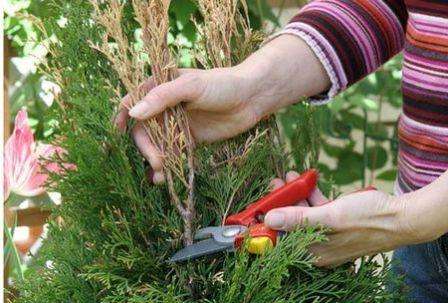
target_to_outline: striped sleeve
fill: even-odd
[[[393,56],[402,50],[405,37],[404,33],[407,20],[407,11],[403,0],[316,0],[303,7],[284,29],[275,35],[288,34],[299,36],[311,47],[325,68],[331,80],[332,85],[328,92],[320,96],[313,97],[311,101],[316,104],[322,104],[327,102],[338,93],[375,70]]]

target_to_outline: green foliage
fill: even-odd
[[[49,65],[58,70],[67,84],[60,95],[66,107],[54,109],[53,115],[58,121],[55,132],[63,137],[61,144],[68,152],[66,161],[76,164],[77,169],[61,175],[52,175],[52,189],[62,194],[63,204],[53,209],[53,220],[43,247],[30,270],[25,273],[26,282],[17,286],[20,295],[15,301],[20,303],[65,302],[105,302],[109,303],[176,302],[382,302],[392,298],[382,287],[388,275],[387,263],[382,269],[375,260],[365,259],[359,268],[349,264],[333,269],[320,269],[312,265],[313,257],[306,251],[312,244],[326,240],[320,230],[305,228],[284,236],[273,250],[262,256],[252,256],[242,252],[210,256],[190,263],[170,264],[165,260],[181,247],[180,238],[182,223],[170,203],[165,185],[156,186],[148,182],[146,176],[149,172],[128,133],[121,134],[109,119],[114,114],[113,96],[109,83],[114,87],[120,86],[115,73],[105,59],[88,45],[87,41],[97,41],[100,28],[90,22],[91,9],[87,1],[81,0],[66,1],[52,0],[56,16],[63,16],[68,20],[65,28],[57,24],[58,17],[48,17],[46,26],[59,40],[56,51],[58,57],[50,58]],[[270,178],[288,166],[288,158],[283,157],[282,147],[274,140],[272,120],[229,142],[197,147],[196,154],[198,164],[196,197],[198,215],[194,224],[198,227],[221,223],[226,212],[235,212],[266,192]],[[291,147],[293,158],[309,160],[300,163],[300,170],[316,163],[319,144],[317,136],[301,134],[298,138],[297,130],[310,129],[308,122],[320,117],[304,106],[306,120],[298,120],[296,128],[288,131],[302,142]],[[128,10],[125,21],[132,37],[134,23],[132,13]],[[177,8],[176,14],[185,14],[185,8]]]
[[[21,56],[27,55],[33,52],[43,38],[41,33],[32,21],[18,14],[25,14],[30,8],[32,1],[16,0],[6,0],[5,7],[6,15],[4,19],[4,34],[10,39],[12,46],[16,48]]]
[[[256,16],[258,18],[252,18],[252,26],[256,27],[257,28],[261,28],[262,26],[261,22],[265,20],[269,20],[271,22],[276,26],[279,26],[279,22],[277,17],[273,13],[271,8],[268,3],[264,0],[250,0],[246,2],[249,10],[249,14],[252,16]]]
[[[7,264],[9,263],[11,268],[9,269],[11,276],[13,276],[18,280],[16,281],[22,282],[23,278],[23,274],[24,270],[17,247],[14,245],[13,238],[16,226],[15,221],[12,227],[9,227],[4,221],[3,228],[5,236],[5,241],[3,249],[4,263]]]
[[[377,287],[387,278],[387,266],[382,269],[374,262],[365,259],[364,264],[357,273],[352,270],[350,265],[344,266],[331,270],[322,270],[311,265],[313,258],[307,251],[308,247],[314,243],[324,242],[325,238],[314,228],[305,228],[284,236],[276,247],[263,256],[254,258],[246,254],[239,254],[236,262],[232,264],[231,271],[224,274],[225,290],[218,301],[230,303],[245,302],[358,302],[366,302],[368,297],[371,302],[383,302],[386,298],[384,292]],[[357,278],[363,277],[364,273],[372,273],[376,272],[375,276],[365,280]],[[388,299],[394,299],[391,294]]]

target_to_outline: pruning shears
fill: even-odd
[[[195,237],[196,242],[176,252],[168,261],[172,263],[186,261],[195,259],[199,257],[224,251],[234,251],[242,247],[246,238],[248,242],[244,246],[251,254],[261,254],[276,245],[277,239],[279,232],[271,229],[264,225],[263,221],[264,215],[272,209],[294,205],[299,201],[307,199],[316,187],[318,176],[317,170],[311,169],[302,174],[295,180],[268,194],[257,201],[248,205],[243,211],[232,215],[226,218],[223,226],[210,226],[197,230]]]

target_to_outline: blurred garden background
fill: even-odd
[[[397,150],[396,123],[402,102],[400,89],[401,73],[401,57],[397,56],[379,70],[340,95],[328,105],[310,108],[305,104],[298,104],[278,114],[278,121],[285,145],[290,146],[304,141],[320,146],[319,155],[312,155],[311,164],[318,160],[318,169],[325,179],[335,184],[338,191],[343,192],[372,184],[391,193],[396,175],[396,156]],[[47,79],[40,67],[50,55],[46,47],[53,37],[50,33],[44,35],[41,30],[46,18],[53,13],[52,7],[44,0],[5,0],[4,5],[4,51],[5,141],[13,129],[14,117],[21,108],[27,108],[30,123],[36,141],[46,142],[51,138],[56,121],[49,119],[47,114],[53,105],[55,94],[58,94],[59,87]],[[14,199],[5,206],[5,222],[9,227],[22,262],[19,267],[11,261],[13,250],[6,247],[4,258],[8,277],[5,281],[5,285],[17,281],[34,255],[38,253],[41,238],[45,236],[45,220],[49,214],[44,205],[61,203],[58,193],[46,193],[37,197],[26,199]],[[180,62],[187,67],[192,65],[190,53],[192,46],[198,38],[191,17],[198,13],[195,3],[190,0],[173,0],[170,12],[172,31],[169,39],[181,48]],[[285,25],[288,21],[306,1],[282,0],[248,0],[248,5],[254,27],[264,27],[268,33],[273,33]],[[304,152],[296,151],[291,158],[300,168]],[[59,16],[59,26],[64,27],[66,21],[63,16]],[[307,119],[310,123],[296,123]]]

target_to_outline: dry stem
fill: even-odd
[[[144,123],[144,128],[150,139],[159,149],[164,160],[164,169],[171,201],[184,222],[183,240],[185,245],[191,244],[193,240],[193,222],[195,213],[194,200],[194,179],[195,173],[193,147],[193,139],[190,132],[188,120],[181,104],[164,112],[161,125],[156,119],[150,119]],[[90,0],[94,10],[94,19],[105,28],[101,44],[90,44],[93,48],[103,53],[110,62],[131,98],[131,106],[140,100],[146,92],[139,86],[146,79],[145,68],[149,62],[142,61],[142,54],[128,40],[122,29],[123,4],[116,0]],[[174,79],[177,75],[176,67],[171,57],[167,43],[167,36],[169,28],[168,11],[170,0],[133,0],[132,4],[136,19],[142,28],[143,52],[148,55],[154,81],[158,85]],[[175,188],[175,179],[181,181],[188,196],[183,201]]]

